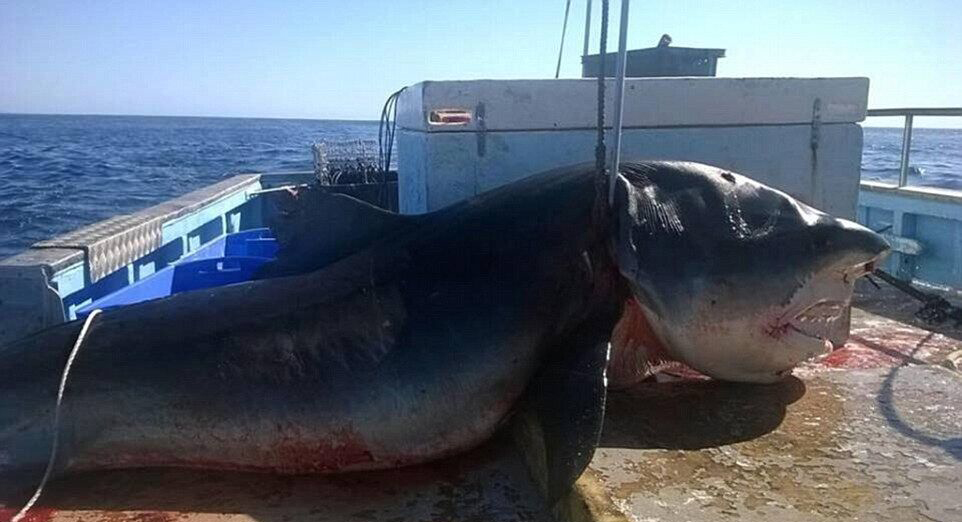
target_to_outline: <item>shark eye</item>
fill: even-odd
[[[815,249],[820,251],[829,248],[831,245],[831,241],[827,230],[817,230],[814,234],[812,240],[812,244]]]

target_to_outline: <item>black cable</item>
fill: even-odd
[[[889,284],[898,290],[923,303],[923,307],[914,314],[928,324],[941,324],[949,320],[954,321],[956,327],[962,326],[962,308],[953,305],[944,298],[934,293],[925,292],[915,287],[910,283],[902,280],[880,269],[874,269],[872,274]]]
[[[382,109],[379,125],[378,142],[378,163],[377,168],[381,183],[379,198],[380,205],[386,208],[388,201],[388,186],[397,122],[397,102],[400,95],[406,88],[402,88],[390,95],[387,99]]]
[[[597,142],[595,152],[597,181],[595,186],[602,191],[602,196],[607,203],[607,176],[605,171],[606,157],[605,134],[605,70],[608,24],[608,0],[602,0],[601,26],[600,37],[600,46],[597,81],[598,93],[597,134]]]
[[[396,94],[392,103],[390,119],[391,117],[391,124],[386,153],[385,162],[382,170],[385,174],[390,171],[394,142],[395,144],[395,140],[397,121],[397,101],[403,89],[401,89]]]
[[[403,88],[389,95],[382,109],[379,127],[379,132],[378,141],[379,145],[378,164],[382,174],[386,174],[390,169],[390,163],[393,150],[394,139],[396,132],[397,99],[404,90]]]

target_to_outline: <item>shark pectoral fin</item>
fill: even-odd
[[[262,266],[257,275],[260,279],[307,273],[324,267],[340,259],[355,253],[417,221],[417,217],[400,215],[369,204],[346,195],[329,193],[319,188],[311,188],[293,192],[278,191],[266,195],[268,199],[265,220],[277,239],[279,248],[276,259]]]
[[[587,335],[575,335],[559,346],[552,347],[552,354],[530,385],[515,414],[511,426],[515,442],[523,454],[530,473],[549,503],[553,505],[566,495],[587,466],[598,443],[602,427],[606,397],[605,369],[608,355],[608,342],[586,341]]]

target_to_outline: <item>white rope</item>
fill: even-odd
[[[591,21],[592,7],[592,0],[587,0],[586,9],[586,15],[584,37],[584,41],[582,57],[587,56],[589,52],[590,34]]]
[[[622,142],[623,108],[624,102],[624,90],[626,71],[626,59],[627,53],[626,42],[629,17],[629,8],[630,0],[622,0],[619,39],[619,46],[616,63],[614,121],[612,131],[613,149],[609,174],[608,193],[608,204],[610,208],[613,204],[615,192],[615,184],[619,171]]]
[[[571,0],[567,0],[565,10],[563,26],[561,40],[560,44],[557,64],[556,68],[555,79],[559,78],[560,71],[560,67],[563,55],[564,43],[570,8]]]
[[[94,309],[87,317],[79,333],[75,343],[69,355],[60,380],[54,412],[53,427],[53,436],[49,458],[44,474],[33,495],[21,509],[11,518],[11,522],[20,522],[41,496],[43,490],[50,477],[55,463],[59,441],[60,412],[66,384],[71,369],[76,356],[86,336],[93,319],[101,313],[101,309]]]

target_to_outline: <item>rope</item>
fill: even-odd
[[[627,39],[630,4],[630,0],[621,0],[621,11],[619,35],[618,50],[616,55],[615,82],[613,138],[613,151],[609,166],[608,205],[612,206],[615,193],[615,182],[619,171],[622,139],[624,103],[624,92],[627,49]]]
[[[608,22],[608,16],[609,0],[602,0],[599,63],[598,67],[597,86],[598,109],[597,114],[597,142],[595,150],[596,170],[596,197],[595,208],[602,215],[607,215],[606,209],[608,204],[607,191],[606,159],[605,132],[605,70]]]
[[[567,0],[565,10],[561,39],[555,75],[555,79],[559,78],[561,64],[564,46],[566,31],[569,15],[571,0]]]
[[[68,377],[75,359],[93,321],[101,313],[101,309],[95,309],[86,318],[68,358],[61,376],[54,412],[53,426],[53,436],[49,458],[45,471],[34,493],[24,506],[11,518],[11,522],[20,522],[39,499],[45,486],[51,475],[55,462],[59,443],[60,421],[60,415],[64,393]]]
[[[585,26],[582,59],[587,56],[589,52],[590,34],[591,19],[592,7],[592,0],[587,0],[586,5]]]

